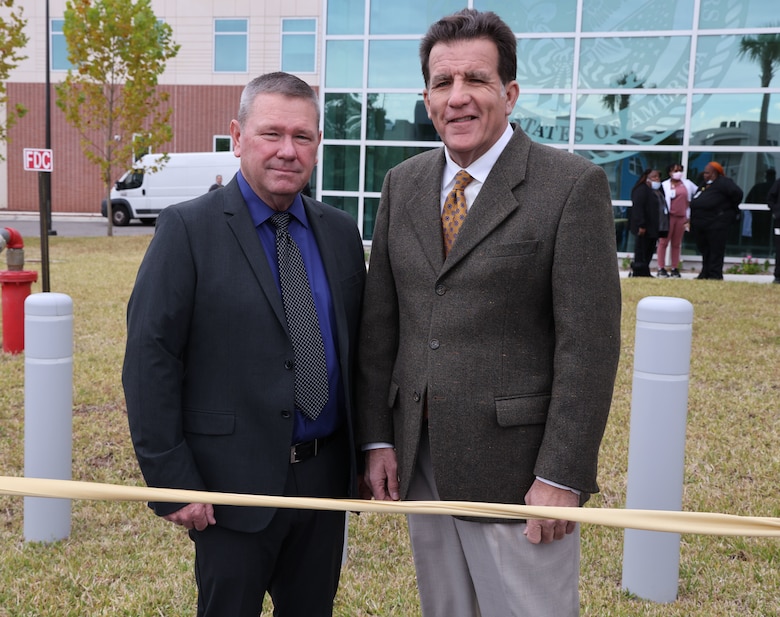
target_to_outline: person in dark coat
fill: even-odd
[[[767,203],[772,213],[774,221],[773,226],[773,235],[775,251],[775,260],[774,279],[773,283],[780,284],[780,180],[776,180],[768,192],[767,197]]]
[[[726,244],[729,226],[738,220],[740,211],[739,206],[743,197],[743,191],[732,179],[726,176],[723,168],[719,163],[712,161],[706,165],[703,173],[704,183],[694,195],[691,204],[691,228],[698,250],[702,257],[702,266],[698,279],[722,280]]]
[[[631,265],[632,271],[630,276],[639,277],[652,277],[650,270],[650,264],[660,235],[668,233],[668,211],[665,200],[661,191],[661,183],[659,170],[650,168],[645,170],[633,188],[631,193],[632,207],[629,216],[629,226],[631,233],[636,236],[635,245],[634,259]]]

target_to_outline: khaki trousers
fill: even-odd
[[[423,617],[574,617],[579,615],[579,596],[578,591],[580,542],[578,529],[561,540],[548,544],[532,545],[523,534],[525,524],[484,523],[463,521],[447,515],[416,515],[407,516],[411,539]],[[439,500],[432,469],[427,427],[422,434],[417,466],[410,486],[408,500]]]

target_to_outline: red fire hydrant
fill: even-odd
[[[23,238],[17,230],[7,227],[0,230],[0,251],[7,246],[7,258],[8,270],[0,271],[0,286],[2,290],[2,320],[3,352],[15,354],[24,351],[24,307],[25,299],[31,294],[31,284],[37,281],[38,275],[37,271],[23,271],[24,261]]]

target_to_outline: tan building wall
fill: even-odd
[[[321,29],[321,0],[237,0],[217,2],[201,0],[152,0],[155,13],[173,28],[175,41],[182,46],[179,53],[168,65],[160,81],[161,87],[169,93],[174,112],[172,118],[173,140],[161,150],[168,152],[213,151],[215,136],[228,136],[230,120],[235,117],[241,90],[246,83],[259,74],[279,70],[281,63],[281,21],[283,17],[316,18]],[[38,0],[21,0],[15,4],[23,7],[29,41],[24,53],[28,56],[12,74],[8,84],[9,105],[23,104],[29,111],[9,133],[10,141],[5,152],[6,161],[0,161],[0,209],[35,211],[39,209],[37,173],[23,170],[22,150],[26,147],[45,147],[45,49],[48,30],[45,18],[45,3]],[[78,133],[65,122],[63,114],[56,106],[53,86],[64,78],[65,72],[51,71],[51,143],[54,161],[52,177],[52,212],[98,212],[105,192],[96,166],[89,163],[81,150]],[[214,18],[248,18],[248,71],[244,73],[215,73],[213,69],[214,57]],[[50,0],[50,19],[63,18],[65,0]],[[316,88],[319,83],[319,72],[298,75]],[[321,37],[318,31],[317,46],[318,57]]]

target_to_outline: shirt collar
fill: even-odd
[[[255,227],[258,227],[266,222],[276,211],[265,203],[253,190],[248,183],[239,169],[237,175],[237,179],[241,193],[247,205],[251,217]],[[287,211],[305,227],[309,227],[300,192],[295,197],[292,204]]]
[[[468,172],[474,180],[480,183],[484,183],[496,162],[510,140],[514,131],[508,123],[504,132],[488,151],[466,168]],[[446,164],[442,180],[442,186],[445,187],[454,183],[455,174],[462,168],[453,161],[446,146],[445,151]]]

